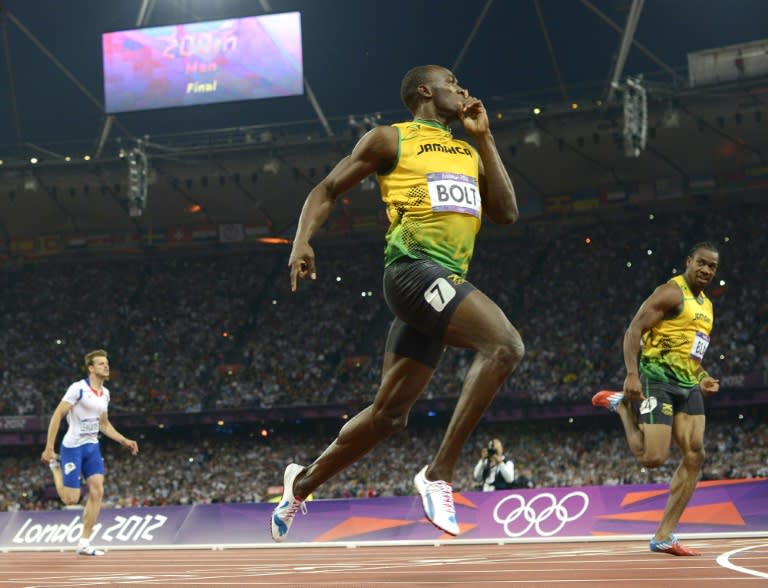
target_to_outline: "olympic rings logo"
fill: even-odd
[[[538,494],[527,503],[524,497],[518,494],[511,494],[500,501],[493,510],[493,519],[504,527],[505,534],[510,537],[521,537],[534,527],[539,536],[551,536],[556,534],[568,523],[576,520],[584,514],[589,506],[589,496],[582,491],[573,491],[559,500],[552,494],[547,492]],[[574,511],[572,515],[569,507]]]

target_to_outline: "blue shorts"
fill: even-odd
[[[77,447],[67,447],[62,444],[60,451],[60,460],[63,476],[64,486],[71,488],[80,488],[81,484],[81,477],[86,480],[93,475],[105,473],[104,461],[100,451],[99,443],[86,443]]]

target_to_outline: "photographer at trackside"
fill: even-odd
[[[473,477],[475,481],[482,485],[482,491],[490,491],[506,489],[514,487],[515,483],[515,471],[513,462],[505,457],[502,442],[497,438],[493,438],[481,451],[481,457],[474,468]]]

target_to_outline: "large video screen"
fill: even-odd
[[[105,97],[106,112],[112,113],[297,95],[303,94],[303,69],[300,12],[278,14],[111,32],[102,35]]]

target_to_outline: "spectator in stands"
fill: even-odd
[[[501,442],[498,438],[493,438],[489,442],[481,451],[481,455],[473,470],[473,479],[478,483],[480,488],[485,492],[510,488],[514,485],[515,479],[515,469],[513,461],[505,456],[503,446]]]

